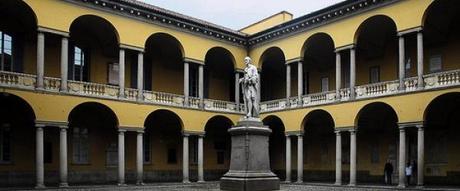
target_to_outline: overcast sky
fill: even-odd
[[[344,0],[139,0],[151,4],[190,16],[208,21],[226,27],[237,30],[262,19],[284,10],[293,14],[295,18],[312,12],[336,3],[343,1]]]

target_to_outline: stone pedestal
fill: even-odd
[[[269,136],[271,131],[268,127],[264,126],[260,119],[242,119],[235,126],[228,130],[232,137],[232,143],[230,167],[229,171],[221,178],[220,185],[221,190],[238,191],[256,191],[279,190],[279,178],[270,170],[269,151]]]

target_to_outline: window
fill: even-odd
[[[177,164],[177,152],[175,148],[169,148],[167,154],[167,163],[170,164]]]
[[[107,146],[106,155],[106,165],[109,166],[116,166],[118,163],[118,152],[117,143],[110,143],[108,147]]]
[[[0,163],[7,163],[11,162],[11,132],[10,125],[8,124],[2,124],[4,125],[0,126]]]
[[[108,66],[108,83],[111,85],[119,85],[119,64],[117,63],[109,63]]]
[[[375,66],[370,68],[369,77],[369,81],[372,85],[372,83],[376,83],[380,82],[380,68],[379,66]]]
[[[429,64],[429,68],[430,72],[440,72],[442,69],[442,59],[441,55],[432,55],[430,58]]]
[[[214,147],[216,151],[217,159],[217,164],[224,164],[225,158],[225,154],[226,142],[224,141],[217,141],[215,142],[214,143]]]
[[[12,60],[13,52],[12,43],[13,45],[13,40],[11,36],[1,31],[0,32],[0,69],[3,71],[13,71],[13,65]]]
[[[87,68],[88,66],[87,61],[86,54],[84,50],[76,46],[74,48],[74,52],[73,57],[74,59],[72,63],[73,63],[73,69],[72,67],[73,75],[73,80],[78,81],[88,81],[88,75]]]
[[[81,128],[75,127],[73,128],[72,137],[72,146],[73,150],[72,157],[73,163],[78,164],[88,164],[89,162],[89,146],[88,129],[86,128]]]
[[[143,137],[143,152],[144,160],[144,164],[150,164],[152,162],[151,159],[151,139],[150,134],[146,133],[145,133]]]
[[[322,92],[326,92],[329,91],[329,79],[328,77],[325,77],[321,78],[321,90]]]

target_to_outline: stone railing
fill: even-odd
[[[436,88],[449,86],[460,85],[460,70],[451,70],[453,71],[448,71],[430,74],[424,76],[425,88],[426,89]]]
[[[129,88],[125,88],[125,91],[124,89],[126,99],[131,100],[137,100],[138,94],[138,90],[136,89]]]
[[[44,89],[50,91],[59,92],[60,88],[61,82],[60,78],[45,77],[44,80]]]
[[[342,101],[345,101],[350,99],[350,95],[351,91],[350,88],[343,88],[339,90],[340,98],[338,98]]]
[[[73,94],[99,97],[110,98],[114,98],[114,99],[118,98],[119,92],[119,87],[110,85],[94,83],[89,82],[75,81],[69,80],[68,83],[68,89],[69,93]]]
[[[279,100],[274,100],[263,102],[260,105],[260,111],[263,112],[273,111],[280,110],[287,108],[287,100],[285,99],[277,99]]]
[[[418,84],[418,77],[412,77],[404,79],[405,91],[413,91],[417,90]]]
[[[26,74],[22,73],[8,72],[4,71],[0,71],[0,82],[1,86],[7,87],[11,87],[27,89],[33,89],[35,88],[36,80],[36,75]]]
[[[187,107],[196,108],[200,108],[200,102],[201,102],[200,98],[194,97],[189,97],[189,106]]]
[[[336,99],[336,95],[335,91],[327,91],[329,92],[324,92],[306,95],[302,97],[303,102],[303,106],[309,106],[322,104],[331,103],[335,101]]]
[[[206,99],[204,101],[204,108],[205,110],[216,111],[236,112],[240,112],[239,108],[237,107],[236,103],[232,102],[222,101],[218,100]]]
[[[362,98],[379,96],[391,94],[399,92],[398,91],[399,85],[399,81],[385,81],[387,82],[383,82],[377,83],[364,85],[355,87],[356,97],[357,98]]]
[[[184,104],[184,97],[183,95],[179,95],[168,93],[160,92],[144,91],[144,101],[158,104],[174,106],[183,106]]]

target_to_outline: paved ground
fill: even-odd
[[[73,191],[112,191],[125,190],[148,191],[215,191],[219,191],[219,182],[208,182],[206,183],[193,183],[189,184],[175,183],[163,183],[147,184],[143,186],[122,186],[122,187],[110,185],[86,186],[73,186],[66,189],[62,189],[54,187],[50,187],[44,190],[54,191],[59,190],[66,191],[64,190]],[[374,186],[369,185],[367,186],[363,185],[355,187],[341,186],[336,186],[328,184],[281,184],[281,191],[334,191],[338,190],[343,191],[377,191],[400,190],[427,190],[431,191],[444,190],[460,190],[460,189],[445,187],[431,188],[429,187],[421,189],[414,188],[398,189],[396,187]],[[24,190],[36,190],[30,188],[26,189],[16,188],[1,188],[0,191],[13,190],[21,191]]]

